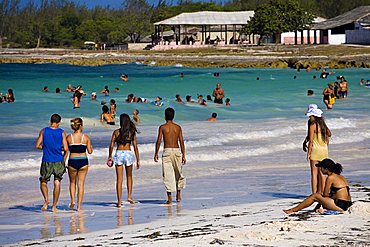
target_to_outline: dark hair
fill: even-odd
[[[178,95],[177,93],[175,97],[176,98],[180,97],[179,93]]]
[[[56,93],[60,93],[61,89],[60,91],[60,88],[56,88]]]
[[[107,85],[103,88],[108,89],[108,86]]]
[[[109,111],[109,110],[108,106],[104,105],[103,104],[102,109],[103,113],[108,113]]]
[[[328,158],[325,159],[321,161],[317,164],[315,165],[318,167],[322,167],[330,171],[331,172],[335,173],[339,175],[342,173],[343,169],[342,165],[338,163],[336,163],[332,160]]]
[[[228,98],[226,98],[225,102],[230,102],[230,99]]]
[[[81,101],[82,93],[81,92],[77,90],[76,92],[75,90],[74,97],[77,97],[79,103]]]
[[[215,118],[217,117],[217,113],[213,112],[215,113],[212,113],[212,117]]]
[[[128,140],[133,140],[133,138],[138,131],[137,130],[135,125],[131,120],[128,114],[123,113],[123,114],[120,115],[120,125],[119,134],[115,141],[118,143],[123,143],[121,144],[127,143]]]
[[[110,103],[115,104],[116,102],[113,98],[112,100],[111,98]]]
[[[208,95],[206,96],[207,100],[212,100],[211,95]]]
[[[322,140],[326,143],[328,143],[329,135],[329,129],[326,124],[323,117],[320,117],[314,116],[314,121],[310,124],[315,124],[316,126],[316,135],[318,135],[318,126],[320,126]]]
[[[190,101],[191,97],[192,96],[188,95],[186,97],[186,101]]]
[[[43,89],[45,90],[48,89],[47,85],[46,87],[45,85]]]
[[[50,119],[50,122],[53,123],[60,123],[61,121],[61,116],[58,114],[53,114]]]
[[[174,118],[175,114],[175,110],[172,108],[169,107],[165,109],[165,119],[168,120],[172,121]]]

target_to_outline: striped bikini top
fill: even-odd
[[[74,143],[73,134],[71,134],[72,144],[69,145],[69,152],[72,153],[85,153],[87,148],[86,144],[84,144],[82,143],[84,138],[84,134],[83,134],[81,139],[81,143],[77,144]]]

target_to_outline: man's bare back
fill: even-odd
[[[160,128],[161,133],[162,131],[164,143],[164,148],[179,148],[178,142],[179,138],[179,134],[181,131],[181,127],[178,125],[172,122],[167,122],[169,123],[163,124]]]

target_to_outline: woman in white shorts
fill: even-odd
[[[117,207],[121,207],[122,203],[122,194],[123,172],[123,165],[126,171],[127,187],[127,201],[132,204],[134,203],[132,196],[133,179],[132,176],[132,167],[135,162],[135,156],[136,158],[136,165],[138,170],[140,168],[140,164],[139,153],[137,145],[136,136],[137,130],[135,125],[127,114],[120,114],[120,128],[115,130],[112,135],[111,142],[109,148],[109,155],[107,164],[114,164],[115,166],[117,179],[116,183],[117,199]],[[117,144],[117,148],[115,154],[112,159],[112,155],[115,144]],[[135,152],[131,151],[131,143],[132,145]]]

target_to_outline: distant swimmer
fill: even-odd
[[[128,81],[129,79],[128,75],[126,74],[122,74],[120,77],[120,79],[124,81]]]
[[[115,87],[114,90],[115,93],[118,93],[119,92],[119,88],[117,87]]]
[[[73,88],[71,84],[68,84],[67,88],[64,90],[67,92],[74,92],[75,90],[74,86]]]
[[[111,99],[110,102],[110,113],[112,116],[114,118],[116,114],[116,101],[113,99]]]
[[[15,101],[14,94],[12,89],[8,89],[8,92],[5,97],[6,101],[6,102],[11,103]]]
[[[133,112],[133,117],[132,118],[135,124],[140,124],[141,121],[139,117],[139,110],[135,109]]]
[[[58,93],[62,93],[61,92],[60,88],[56,88],[55,92],[58,94]]]
[[[323,72],[320,74],[320,78],[325,79],[329,76],[329,74],[325,69],[321,71]]]
[[[179,103],[184,103],[179,94],[178,94],[174,97],[176,97],[176,102]]]
[[[109,96],[110,91],[107,85],[103,88],[105,89],[102,89],[100,93],[104,94],[105,96]]]
[[[225,101],[226,106],[231,106],[230,102],[230,98],[227,98]]]
[[[216,86],[216,87],[213,91],[212,95],[214,98],[214,103],[221,104],[223,104],[224,92],[224,91],[221,87],[221,83],[217,83]]]
[[[209,122],[215,122],[217,119],[217,113],[213,112],[215,113],[212,113],[211,117],[209,118],[208,119]]]
[[[328,110],[332,109],[333,104],[334,104],[332,99],[336,96],[334,96],[333,84],[329,83],[327,88],[325,88],[322,94],[323,94],[323,101],[326,106],[327,111]]]
[[[159,96],[156,97],[154,102],[151,103],[154,105],[159,106],[163,106],[164,104],[164,102],[162,102],[162,98]]]
[[[186,103],[194,103],[194,101],[192,100],[190,95],[187,95],[186,98]]]
[[[307,96],[311,96],[315,93],[314,92],[313,90],[307,90]]]
[[[310,72],[311,70],[311,69],[310,65],[307,65],[306,68],[306,72]]]
[[[109,125],[115,125],[114,118],[109,112],[109,110],[108,106],[104,105],[102,107],[101,122],[105,122]]]
[[[44,86],[43,90],[42,88],[42,92],[49,92],[49,90],[47,86]]]
[[[207,103],[205,99],[203,99],[203,95],[198,95],[198,104],[202,105],[207,106]]]
[[[97,97],[97,96],[96,92],[92,92],[91,95],[91,99],[92,101],[96,101]]]
[[[339,84],[339,97],[342,98],[347,98],[348,94],[348,83],[344,77],[345,76],[339,76],[338,78],[342,81]]]
[[[80,108],[80,105],[82,94],[80,91],[76,90],[73,95],[72,102],[72,103],[74,107],[74,109],[76,108]]]

